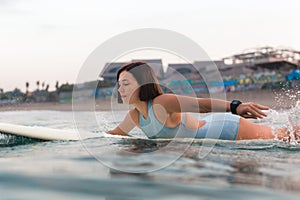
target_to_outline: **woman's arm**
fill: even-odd
[[[185,96],[170,94],[164,94],[159,96],[155,99],[155,103],[161,104],[166,110],[166,111],[170,113],[175,112],[197,112],[201,113],[214,112],[230,112],[230,101],[221,100],[217,99],[205,98],[197,98]],[[244,117],[249,118],[261,118],[267,115],[261,111],[269,109],[268,107],[259,104],[253,103],[241,103],[237,108],[237,114]]]
[[[119,135],[127,136],[130,131],[136,126],[138,118],[137,117],[137,111],[134,109],[127,113],[127,114],[122,122],[114,129],[107,132],[108,134]]]
[[[154,103],[157,103],[162,105],[169,112],[194,112],[205,113],[214,111],[217,112],[225,112],[230,111],[230,102],[216,99],[204,98],[198,98],[186,96],[177,95],[173,94],[164,94],[157,97],[156,98]]]

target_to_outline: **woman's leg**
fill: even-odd
[[[241,140],[260,139],[274,139],[276,134],[278,139],[288,140],[289,138],[289,136],[287,128],[276,129],[274,130],[275,134],[272,133],[272,128],[268,126],[263,125],[254,123],[246,119],[242,118],[241,117],[237,136],[236,140]]]

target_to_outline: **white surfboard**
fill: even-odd
[[[30,138],[45,140],[77,140],[98,137],[97,134],[86,134],[84,137],[78,134],[78,132],[74,130],[65,130],[49,128],[45,127],[33,126],[29,126],[19,125],[4,123],[0,123],[0,133],[3,133],[11,135],[22,136]]]

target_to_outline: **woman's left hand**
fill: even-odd
[[[269,110],[269,107],[261,105],[256,103],[250,102],[247,103],[243,103],[238,106],[236,110],[237,110],[237,114],[245,118],[254,118],[254,119],[266,117],[268,115],[262,111],[265,110]]]

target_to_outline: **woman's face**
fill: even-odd
[[[120,94],[123,103],[128,104],[132,104],[139,100],[139,84],[131,73],[127,71],[124,71],[120,73],[118,82],[119,84],[119,88],[118,90]]]

